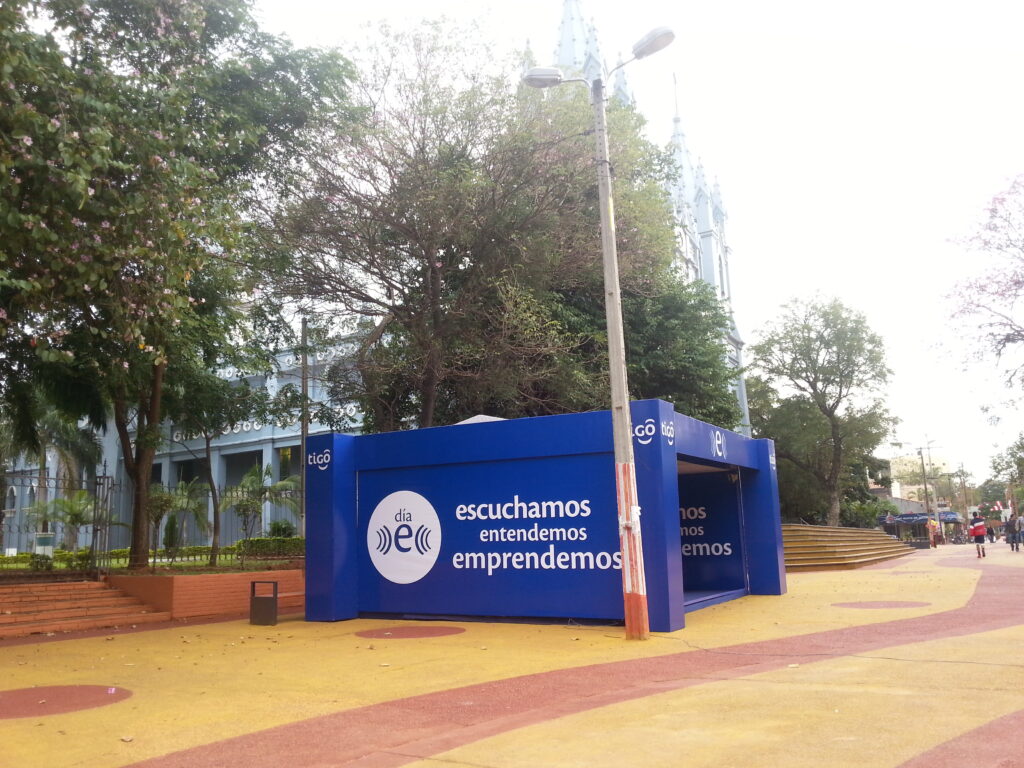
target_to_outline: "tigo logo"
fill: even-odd
[[[441,526],[435,510],[428,500],[415,492],[402,490],[392,493],[380,501],[370,517],[367,533],[367,547],[372,562],[379,573],[393,583],[406,584],[418,581],[428,574],[438,557],[441,541]]]
[[[311,466],[315,466],[322,471],[326,470],[330,465],[332,454],[329,448],[320,453],[310,453],[307,457],[307,464]]]
[[[651,443],[657,431],[654,419],[648,418],[641,424],[636,425],[633,430],[634,436],[639,444],[643,445],[647,445]]]
[[[633,436],[639,444],[645,446],[651,444],[659,430],[658,426],[653,418],[648,418],[641,424],[636,425],[633,429]],[[661,421],[660,426],[660,434],[665,437],[668,445],[673,447],[675,438],[675,426],[673,422]]]

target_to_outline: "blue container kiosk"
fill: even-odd
[[[324,434],[308,438],[306,464],[306,619],[312,621],[337,621],[368,613],[425,616],[537,617],[622,620],[623,608],[611,419],[607,411],[469,424],[373,435]],[[750,594],[784,594],[786,587],[773,442],[748,438],[677,413],[666,401],[648,400],[631,404],[651,630],[663,632],[682,629],[687,611]]]

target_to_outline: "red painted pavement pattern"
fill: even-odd
[[[833,603],[832,607],[864,609],[891,609],[900,608],[923,607],[931,605],[929,602],[915,601],[861,601],[859,602],[849,602]]]
[[[464,633],[465,629],[461,627],[417,626],[410,625],[386,628],[381,628],[355,632],[355,636],[372,639],[410,639],[446,636]]]
[[[972,599],[962,608],[937,614],[760,642],[547,672],[480,684],[371,705],[261,731],[137,763],[148,768],[276,768],[283,763],[306,766],[357,766],[361,768],[393,768],[508,731],[596,708],[718,680],[749,676],[795,664],[806,664],[891,646],[992,631],[1021,623],[1020,611],[1008,608],[1017,604],[1024,585],[1024,569],[986,565]],[[947,565],[975,568],[979,565],[950,558]],[[982,765],[972,759],[967,765],[978,768]]]
[[[899,768],[1024,768],[1024,709],[1002,717],[940,745],[902,764]]]
[[[26,688],[0,691],[0,719],[47,716],[109,705],[127,698],[133,694],[126,688],[91,685],[76,685],[74,686],[50,686]]]

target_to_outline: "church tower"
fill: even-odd
[[[725,338],[727,362],[738,372],[743,366],[743,345],[733,315],[729,262],[730,251],[726,238],[727,215],[717,182],[709,185],[703,167],[690,153],[682,127],[678,96],[676,92],[676,106],[670,148],[680,174],[669,190],[675,216],[677,239],[676,267],[685,279],[700,279],[712,286],[729,316],[730,326]],[[555,53],[555,65],[568,76],[581,76],[590,81],[597,77],[605,77],[607,71],[600,53],[595,26],[584,22],[580,0],[564,0],[557,47]],[[750,435],[750,422],[745,383],[739,374],[732,387],[742,414],[740,432]],[[624,70],[619,68],[612,89],[613,96],[628,104],[634,101],[625,79]]]

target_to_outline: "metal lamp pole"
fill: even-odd
[[[611,404],[618,520],[623,587],[626,639],[648,640],[650,634],[641,531],[629,404],[615,228],[607,134],[604,80],[599,77],[588,83],[591,91],[594,113],[607,331],[608,337]],[[674,40],[674,33],[666,28],[656,28],[633,46],[634,59],[642,58],[664,48]],[[564,80],[561,71],[556,68],[532,68],[522,79],[532,87],[545,88],[567,82],[588,82],[581,79]]]

